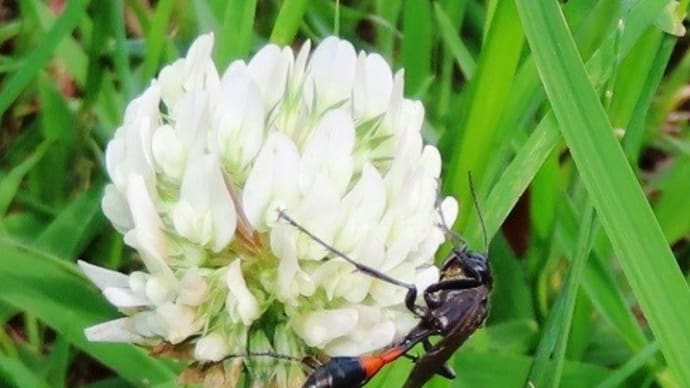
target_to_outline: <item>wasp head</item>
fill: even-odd
[[[441,271],[441,278],[444,280],[464,278],[476,279],[481,284],[491,288],[493,283],[493,279],[487,259],[483,254],[476,252],[463,249],[454,248],[446,261],[443,265]]]

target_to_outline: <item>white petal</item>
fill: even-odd
[[[136,244],[134,247],[138,249],[146,266],[151,273],[165,273],[172,277],[172,273],[166,263],[165,258],[167,254],[167,244],[166,239],[162,232],[162,223],[156,209],[152,198],[142,176],[135,174],[130,175],[127,193],[127,199],[132,211],[135,228],[127,234],[131,235],[129,241]]]
[[[213,332],[199,339],[196,344],[194,350],[194,356],[195,360],[217,362],[230,355],[231,351],[227,341],[221,333],[217,332]]]
[[[354,48],[349,42],[333,37],[328,37],[321,42],[316,48],[311,58],[308,71],[312,78],[315,91],[315,95],[317,103],[320,108],[319,111],[333,106],[349,98],[351,93],[355,75],[356,56]],[[305,86],[309,90],[310,86]]]
[[[152,275],[144,272],[139,271],[135,271],[130,274],[128,280],[128,284],[130,289],[136,294],[141,296],[145,296],[145,292],[146,284]]]
[[[326,298],[330,301],[334,299],[336,288],[339,287],[340,283],[345,281],[349,281],[354,270],[353,266],[339,259],[334,259],[332,260],[323,261],[313,265],[309,265],[309,262],[305,265],[309,278],[326,293]]]
[[[189,307],[171,303],[167,303],[157,308],[156,313],[159,322],[164,331],[164,338],[172,344],[176,344],[181,342],[201,329],[202,325],[200,321],[197,321],[193,309]]]
[[[293,325],[296,333],[304,340],[307,345],[313,347],[321,347],[328,342],[334,339],[349,333],[355,326],[359,318],[358,310],[351,308],[342,308],[340,309],[321,310],[309,312],[295,318]]]
[[[240,172],[254,159],[259,151],[264,135],[265,115],[263,103],[258,86],[248,75],[232,75],[223,79],[220,99],[223,103],[219,104],[214,115],[214,126],[217,134],[214,140],[218,142],[222,159],[230,171],[238,170]]]
[[[125,198],[119,190],[112,184],[106,185],[103,198],[101,202],[101,206],[104,213],[116,229],[121,233],[125,233],[134,227],[131,213]]]
[[[231,295],[237,303],[237,311],[243,323],[248,326],[260,316],[260,312],[258,302],[257,300],[247,287],[239,260],[236,260],[229,265],[226,277],[226,283]]]
[[[165,333],[164,329],[161,325],[161,321],[156,311],[151,311],[147,310],[137,313],[130,317],[135,331],[145,337],[163,337]]]
[[[207,34],[199,37],[193,42],[188,51],[186,58],[178,60],[172,64],[163,68],[158,77],[158,83],[160,84],[163,100],[169,108],[174,108],[184,94],[190,91],[203,89],[215,93],[219,83],[217,71],[210,57],[213,44],[213,38],[212,34]]]
[[[187,53],[185,63],[185,70],[187,77],[184,86],[186,90],[203,87],[210,77],[213,82],[215,68],[211,59],[211,54],[214,42],[213,33],[201,35],[192,43]],[[217,73],[214,77],[217,78]]]
[[[332,247],[339,220],[341,215],[339,205],[339,194],[334,186],[330,185],[328,179],[323,176],[319,176],[310,189],[304,196],[297,207],[287,209],[287,213],[305,228],[324,242]],[[322,245],[306,234],[300,233],[298,239],[297,250],[299,260],[321,260],[328,252]]]
[[[185,147],[187,153],[193,158],[203,153],[206,142],[208,129],[210,126],[209,95],[207,92],[194,90],[187,93],[181,97],[179,102],[172,110],[170,119],[174,124],[176,136]]]
[[[377,279],[372,282],[370,293],[379,306],[392,306],[403,302],[407,291],[405,288],[388,283]],[[406,262],[391,270],[386,272],[390,276],[401,281],[410,283],[414,279],[415,271],[414,267]]]
[[[384,243],[382,236],[377,230],[373,230],[360,241],[355,250],[350,253],[350,257],[356,262],[363,264],[374,269],[378,269],[383,261],[385,256]],[[368,294],[373,278],[369,275],[354,270],[354,267],[347,275],[343,276],[343,280],[338,283],[338,288],[336,294],[343,297],[350,302],[357,303],[361,302]]]
[[[441,168],[441,157],[439,152],[437,148],[430,145],[426,145],[423,149],[421,158],[420,162],[423,167],[425,171],[426,175],[431,177],[436,178],[440,176]]]
[[[326,112],[304,146],[300,167],[300,187],[302,192],[307,192],[321,175],[331,184],[336,190],[342,196],[349,183],[352,175],[353,165],[351,154],[354,146],[355,136],[354,126],[350,114],[343,110],[337,109]]]
[[[393,340],[396,332],[394,323],[384,318],[379,309],[363,305],[352,305],[358,311],[360,319],[358,320],[357,324],[347,336],[339,338],[331,342],[325,347],[324,351],[331,356],[349,356],[362,354],[371,352],[389,345]]]
[[[306,65],[309,54],[311,50],[311,41],[307,40],[303,44],[298,53],[292,66],[289,71],[288,80],[288,85],[289,95],[291,98],[301,93],[304,85],[304,79],[306,71]]]
[[[138,96],[131,101],[128,105],[125,112],[124,122],[126,125],[137,122],[143,118],[150,120],[150,124],[158,125],[160,121],[160,116],[159,105],[161,97],[161,91],[158,85],[153,83]]]
[[[458,204],[457,200],[453,197],[449,196],[449,197],[444,198],[440,206],[443,217],[443,221],[445,221],[447,228],[451,229],[457,217],[458,213]]]
[[[81,260],[78,260],[78,264],[83,273],[100,289],[104,289],[110,287],[118,287],[127,288],[129,284],[128,276],[116,271],[111,270],[97,266]]]
[[[116,342],[139,343],[144,342],[146,339],[137,333],[134,328],[130,318],[120,318],[92,326],[89,327],[84,330],[85,335],[88,340],[94,342]]]
[[[282,96],[285,91],[287,74],[289,68],[293,60],[292,56],[292,52],[289,48],[282,50],[276,45],[269,44],[263,47],[250,61],[247,66],[247,70],[261,90],[266,111],[270,111]]]
[[[353,92],[354,112],[356,118],[361,121],[365,121],[373,118],[385,112],[390,103],[393,84],[393,77],[390,67],[383,57],[378,54],[371,54],[367,55],[360,53],[357,63],[357,67]]]
[[[415,286],[418,292],[418,297],[422,297],[424,292],[429,286],[438,282],[440,276],[438,267],[434,265],[430,265],[428,266],[417,270],[415,278]]]
[[[283,301],[292,300],[299,295],[299,284],[295,281],[295,277],[300,270],[297,260],[295,232],[291,226],[279,224],[272,229],[270,239],[271,245],[271,249],[279,260],[279,265],[277,273],[276,290],[278,298]]]
[[[346,216],[336,239],[336,245],[341,249],[348,251],[354,248],[364,236],[370,232],[372,228],[376,227],[379,223],[386,205],[386,195],[384,183],[378,171],[371,164],[366,164],[363,169],[360,179],[354,187],[344,198],[342,202],[342,207]]]
[[[257,230],[262,231],[266,229],[266,219],[274,215],[269,207],[272,202],[281,202],[285,204],[293,203],[298,194],[297,173],[299,162],[299,153],[294,143],[284,135],[273,132],[268,138],[256,159],[246,182],[242,196],[244,212],[252,226]]]
[[[119,308],[126,308],[146,306],[151,303],[145,298],[143,298],[135,294],[128,288],[122,288],[110,287],[104,289],[103,293],[106,298],[110,303]]]
[[[218,163],[213,155],[204,155],[188,162],[180,191],[180,198],[173,211],[173,222],[177,231],[181,235],[198,244],[207,246],[215,252],[219,252],[229,244],[234,234],[237,220],[233,201],[227,189]]]
[[[157,129],[153,135],[152,144],[152,152],[157,165],[165,175],[175,181],[180,181],[184,169],[184,165],[186,157],[186,151],[184,145],[178,138],[174,130],[171,126],[166,124]]]
[[[169,283],[166,279],[159,275],[157,276],[151,276],[146,283],[145,288],[145,293],[148,299],[155,305],[160,305],[167,302],[171,302],[175,294],[174,285]]]
[[[180,282],[178,290],[178,296],[176,302],[179,303],[191,306],[198,306],[203,302],[206,295],[207,295],[209,286],[205,279],[201,276],[200,272],[197,268],[187,269]]]

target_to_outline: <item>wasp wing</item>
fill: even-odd
[[[454,353],[483,322],[488,312],[485,301],[489,291],[486,287],[481,286],[476,288],[450,291],[444,296],[444,303],[433,312],[441,321],[446,320],[448,324],[441,340],[426,351],[426,353],[418,359],[403,388],[413,388],[422,387],[432,376],[438,372]]]

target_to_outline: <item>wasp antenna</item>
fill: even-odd
[[[287,361],[304,364],[309,367],[313,366],[303,358],[287,355],[268,351],[266,352],[249,352],[245,354],[232,354],[224,357],[224,361],[225,360],[236,358],[268,357],[275,359]]]
[[[468,178],[470,191],[475,209],[477,213],[478,219],[479,219],[483,237],[484,252],[488,254],[488,238],[485,224],[478,202],[477,196],[473,182],[471,171],[468,171]]]
[[[436,202],[435,206],[440,218],[440,224],[436,224],[443,232],[447,239],[452,240],[452,244],[454,247],[461,246],[463,250],[466,249],[466,241],[462,238],[460,234],[452,230],[448,225],[446,221],[441,207],[442,203],[441,196],[441,182],[440,178],[436,178],[437,182],[437,187]]]
[[[416,292],[415,286],[398,280],[370,267],[357,262],[342,252],[328,244],[309,231],[287,215],[283,209],[278,209],[279,218],[281,218],[322,246],[333,255],[337,256],[351,264],[359,271],[375,278],[406,289],[412,292]]]

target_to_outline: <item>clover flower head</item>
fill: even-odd
[[[170,345],[198,362],[226,362],[229,369],[237,365],[239,356],[267,350],[300,358],[308,354],[357,355],[382,348],[409,331],[417,319],[404,307],[405,290],[364,274],[279,217],[281,210],[309,231],[354,260],[421,289],[438,280],[438,271],[433,264],[433,255],[443,240],[436,188],[442,164],[438,149],[421,141],[424,110],[420,102],[403,98],[403,72],[393,73],[380,54],[357,53],[350,43],[335,37],[325,38],[311,54],[308,41],[296,55],[289,49],[267,44],[247,62],[238,59],[220,74],[211,58],[213,35],[201,35],[192,45],[185,57],[164,68],[148,87],[128,105],[122,124],[106,148],[106,166],[112,182],[106,187],[102,207],[107,217],[141,259],[144,268],[128,275],[80,262],[83,271],[126,317],[89,327],[85,332],[90,340],[131,342],[151,346]],[[305,376],[301,369],[289,364],[283,368],[251,369],[273,383],[298,385]],[[446,222],[453,223],[457,213],[456,200],[447,197],[439,206]]]

